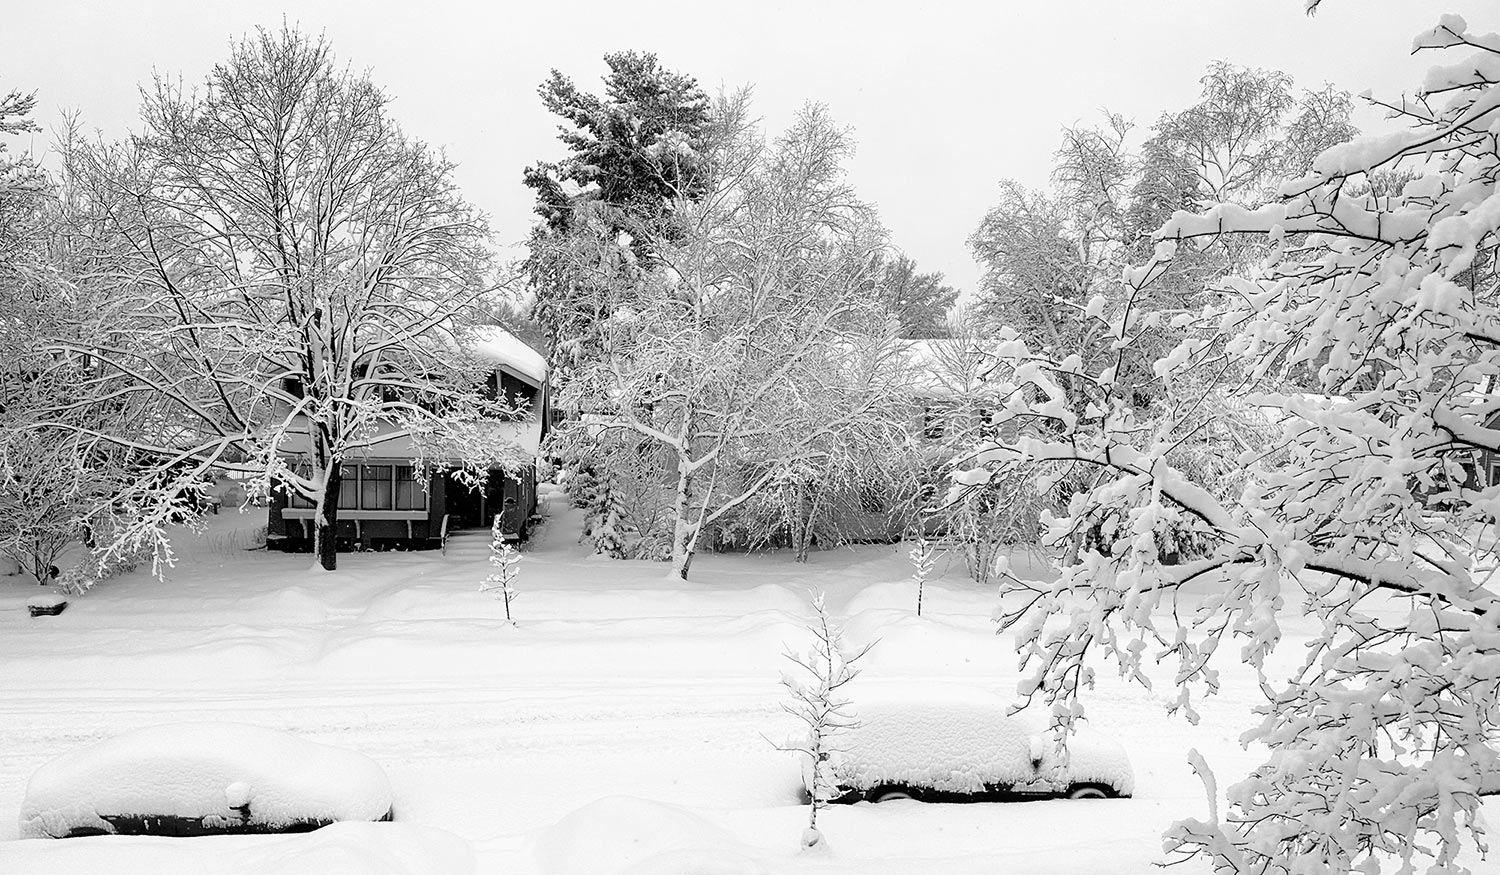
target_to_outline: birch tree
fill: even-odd
[[[1211,764],[1194,751],[1190,759],[1209,790],[1209,817],[1178,822],[1166,835],[1170,853],[1205,858],[1221,872],[1464,872],[1460,849],[1487,846],[1478,795],[1496,788],[1500,759],[1492,745],[1500,709],[1500,603],[1494,530],[1500,496],[1490,461],[1500,449],[1500,338],[1496,254],[1500,244],[1500,154],[1494,134],[1500,115],[1500,36],[1472,31],[1452,14],[1415,40],[1415,50],[1457,54],[1429,72],[1416,96],[1382,104],[1409,125],[1405,131],[1330,147],[1300,176],[1281,183],[1277,202],[1255,209],[1223,203],[1201,214],[1178,212],[1158,231],[1155,257],[1127,273],[1118,305],[1090,302],[1117,355],[1099,369],[1038,352],[1012,331],[998,346],[997,383],[1014,436],[975,447],[964,477],[980,483],[1017,465],[1045,462],[1089,470],[1093,485],[1047,522],[1046,537],[1058,555],[1105,514],[1120,522],[1111,536],[1095,538],[1050,584],[1010,579],[1001,617],[1016,633],[1028,672],[1019,692],[1050,704],[1056,724],[1069,728],[1081,715],[1098,656],[1115,662],[1123,675],[1148,683],[1156,660],[1170,665],[1171,709],[1195,718],[1201,699],[1221,687],[1221,660],[1250,665],[1265,697],[1242,741],[1266,747],[1266,762],[1220,795]],[[1163,320],[1138,306],[1180,253],[1225,235],[1257,236],[1270,253],[1258,268],[1222,279],[1209,309],[1172,320],[1186,339],[1151,366],[1169,402],[1166,415],[1143,416],[1116,379],[1126,358],[1143,354]],[[1237,397],[1279,412],[1278,437],[1237,456],[1250,477],[1237,495],[1216,494],[1184,474],[1177,452],[1234,425]],[[1289,618],[1317,622],[1303,654],[1274,663]],[[1374,184],[1394,176],[1409,180],[1388,194]],[[1189,584],[1208,584],[1205,598],[1185,596]],[[1170,549],[1183,536],[1195,542],[1190,552]]]
[[[86,357],[94,368],[78,387],[81,398],[130,400],[150,408],[146,435],[93,434],[128,448],[157,476],[143,479],[171,492],[215,466],[254,472],[260,489],[284,488],[315,504],[315,549],[322,568],[334,569],[340,462],[383,427],[407,433],[430,459],[461,463],[471,470],[515,461],[484,417],[506,412],[483,394],[483,372],[463,354],[465,317],[493,286],[485,219],[463,200],[452,179],[453,164],[403,133],[387,112],[388,97],[366,78],[338,68],[327,43],[285,28],[248,36],[197,90],[160,78],[143,92],[142,131],[124,142],[66,143],[64,158],[76,192],[77,224],[88,229],[95,251],[87,273],[74,279],[105,291],[79,328],[52,345],[59,360]],[[146,515],[134,535],[155,530],[161,515]],[[66,426],[66,407],[47,426]]]

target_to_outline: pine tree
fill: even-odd
[[[555,69],[538,90],[547,109],[568,123],[558,134],[570,153],[560,161],[540,162],[526,168],[522,181],[536,192],[535,212],[545,220],[532,232],[524,269],[535,298],[530,315],[549,332],[553,357],[588,357],[596,352],[592,339],[595,324],[631,301],[620,297],[619,288],[639,285],[639,262],[651,263],[662,244],[679,238],[674,206],[695,202],[708,190],[704,158],[710,122],[710,101],[692,77],[661,68],[654,54],[623,52],[604,56],[609,69],[603,97],[581,91],[571,80]]]

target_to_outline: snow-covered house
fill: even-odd
[[[488,326],[474,343],[471,349],[493,365],[488,387],[489,396],[524,401],[528,415],[515,421],[496,421],[494,425],[514,447],[521,464],[511,470],[492,468],[481,483],[471,486],[458,479],[459,465],[429,464],[424,470],[410,436],[394,426],[378,428],[357,450],[345,456],[341,477],[337,526],[339,547],[424,549],[439,546],[450,531],[488,527],[500,515],[502,532],[509,538],[522,539],[537,507],[535,464],[549,423],[549,367],[541,355],[504,329]],[[314,508],[311,503],[280,488],[271,493],[266,540],[271,549],[304,551],[312,549]],[[298,447],[284,446],[287,456],[296,458]]]

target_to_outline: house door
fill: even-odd
[[[485,486],[471,488],[453,476],[453,472],[449,472],[445,493],[445,513],[449,516],[449,530],[474,528],[485,525],[483,513]]]

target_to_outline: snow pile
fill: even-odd
[[[668,875],[674,873],[701,875],[762,875],[766,870],[739,851],[739,844],[728,832],[681,807],[627,796],[614,796],[598,800],[571,813],[552,826],[534,835],[529,845],[541,872],[547,875]]]
[[[1069,740],[1070,766],[1054,773],[1055,753],[1047,730],[1021,717],[1006,717],[1006,702],[981,690],[959,687],[919,688],[860,689],[851,693],[852,709],[859,725],[833,742],[843,751],[834,768],[841,786],[864,792],[884,785],[901,785],[955,793],[979,793],[999,787],[1042,793],[1065,792],[1069,784],[1104,783],[1124,797],[1134,793],[1133,774],[1124,751],[1109,741],[1081,734]]]
[[[224,871],[270,873],[278,875],[436,875],[465,875],[476,871],[475,854],[466,840],[444,830],[409,824],[345,822],[333,824],[310,834],[301,841],[286,839],[243,853],[241,866]]]
[[[469,875],[477,870],[474,851],[463,838],[442,830],[410,823],[337,823],[311,833],[270,836],[217,836],[188,841],[157,837],[116,836],[74,839],[66,842],[18,842],[0,846],[0,871],[57,875],[96,875],[103,872],[160,875],[243,875],[247,873],[273,873],[277,875]]]
[[[20,811],[21,838],[63,837],[74,831],[117,831],[107,818],[144,816],[195,819],[208,831],[272,831],[294,823],[379,820],[391,812],[392,790],[384,772],[372,760],[356,752],[310,742],[288,733],[250,725],[226,723],[181,723],[146,728],[115,737],[48,762],[32,776]]]

